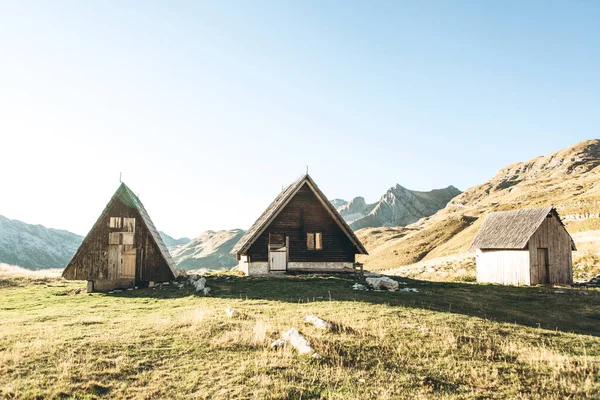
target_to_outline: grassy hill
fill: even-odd
[[[358,237],[365,243],[370,255],[361,259],[367,269],[376,270],[387,269],[466,252],[484,218],[489,212],[507,210],[518,208],[554,205],[563,218],[571,234],[600,228],[600,140],[590,140],[548,155],[537,157],[529,161],[511,165],[501,170],[490,180],[467,190],[450,201],[446,207],[431,217],[425,218],[404,228],[383,229],[365,229],[357,231]]]
[[[481,398],[600,398],[600,291],[571,289],[527,288],[402,280],[420,292],[355,292],[349,287],[363,278],[348,276],[325,277],[245,278],[214,276],[207,279],[214,296],[198,298],[189,287],[166,286],[161,289],[144,289],[113,294],[74,294],[74,289],[85,288],[85,282],[68,282],[61,279],[0,276],[0,397],[35,398],[266,398],[285,399],[308,398],[407,398],[414,399],[443,398],[458,399]],[[321,359],[300,356],[291,348],[274,352],[268,344],[290,327],[296,327],[310,340]],[[308,313],[333,321],[337,327],[328,333],[302,323]],[[228,318],[223,309],[230,306],[242,312],[241,318]]]

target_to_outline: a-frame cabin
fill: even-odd
[[[367,254],[366,250],[352,230],[317,186],[308,173],[282,191],[248,231],[244,235],[232,250],[239,261],[239,269],[247,275],[257,275],[277,272],[298,271],[330,272],[354,270],[356,254]]]
[[[123,183],[122,183],[61,275],[68,280],[88,280],[88,291],[104,291],[135,286],[146,286],[152,282],[172,281],[177,275],[177,271],[170,255],[163,241],[138,197]]]

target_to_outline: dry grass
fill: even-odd
[[[304,398],[575,398],[600,396],[600,331],[597,327],[600,316],[600,292],[571,290],[560,296],[545,288],[521,288],[408,281],[408,286],[419,287],[419,293],[353,292],[349,286],[358,279],[345,277],[300,277],[285,279],[243,279],[222,276],[208,279],[216,294],[211,298],[197,297],[186,288],[147,289],[115,295],[93,294],[68,294],[84,283],[13,278],[0,291],[0,396],[24,398],[276,398],[281,399]],[[291,348],[273,352],[268,344],[291,326],[299,328],[323,358],[318,360],[297,355]],[[333,321],[338,329],[326,333],[302,322],[308,313]],[[228,318],[223,309],[230,306],[242,312],[240,318]]]
[[[473,219],[465,217],[452,217],[426,226],[422,229],[412,231],[408,227],[402,231],[392,228],[385,230],[380,228],[372,230],[359,230],[357,233],[360,239],[367,243],[369,256],[359,256],[359,261],[364,262],[366,269],[373,270],[389,269],[394,267],[411,264],[421,261],[430,253],[469,226],[473,223]],[[376,239],[370,239],[372,235],[376,235]]]

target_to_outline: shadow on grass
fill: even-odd
[[[423,281],[399,277],[392,278],[407,284],[399,287],[417,288],[419,292],[355,291],[350,287],[356,282],[365,283],[365,277],[350,275],[316,276],[298,275],[270,278],[225,276],[207,278],[207,286],[211,287],[211,297],[250,300],[265,300],[296,303],[323,302],[328,301],[359,302],[416,308],[442,312],[462,314],[491,320],[547,329],[600,336],[600,291],[594,290],[541,287],[522,287],[478,284]],[[183,290],[172,284],[155,290],[148,289],[122,292],[111,296],[130,297],[174,298],[195,295],[188,285]]]

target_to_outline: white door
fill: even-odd
[[[287,252],[285,247],[274,251],[270,251],[270,271],[287,271]]]

